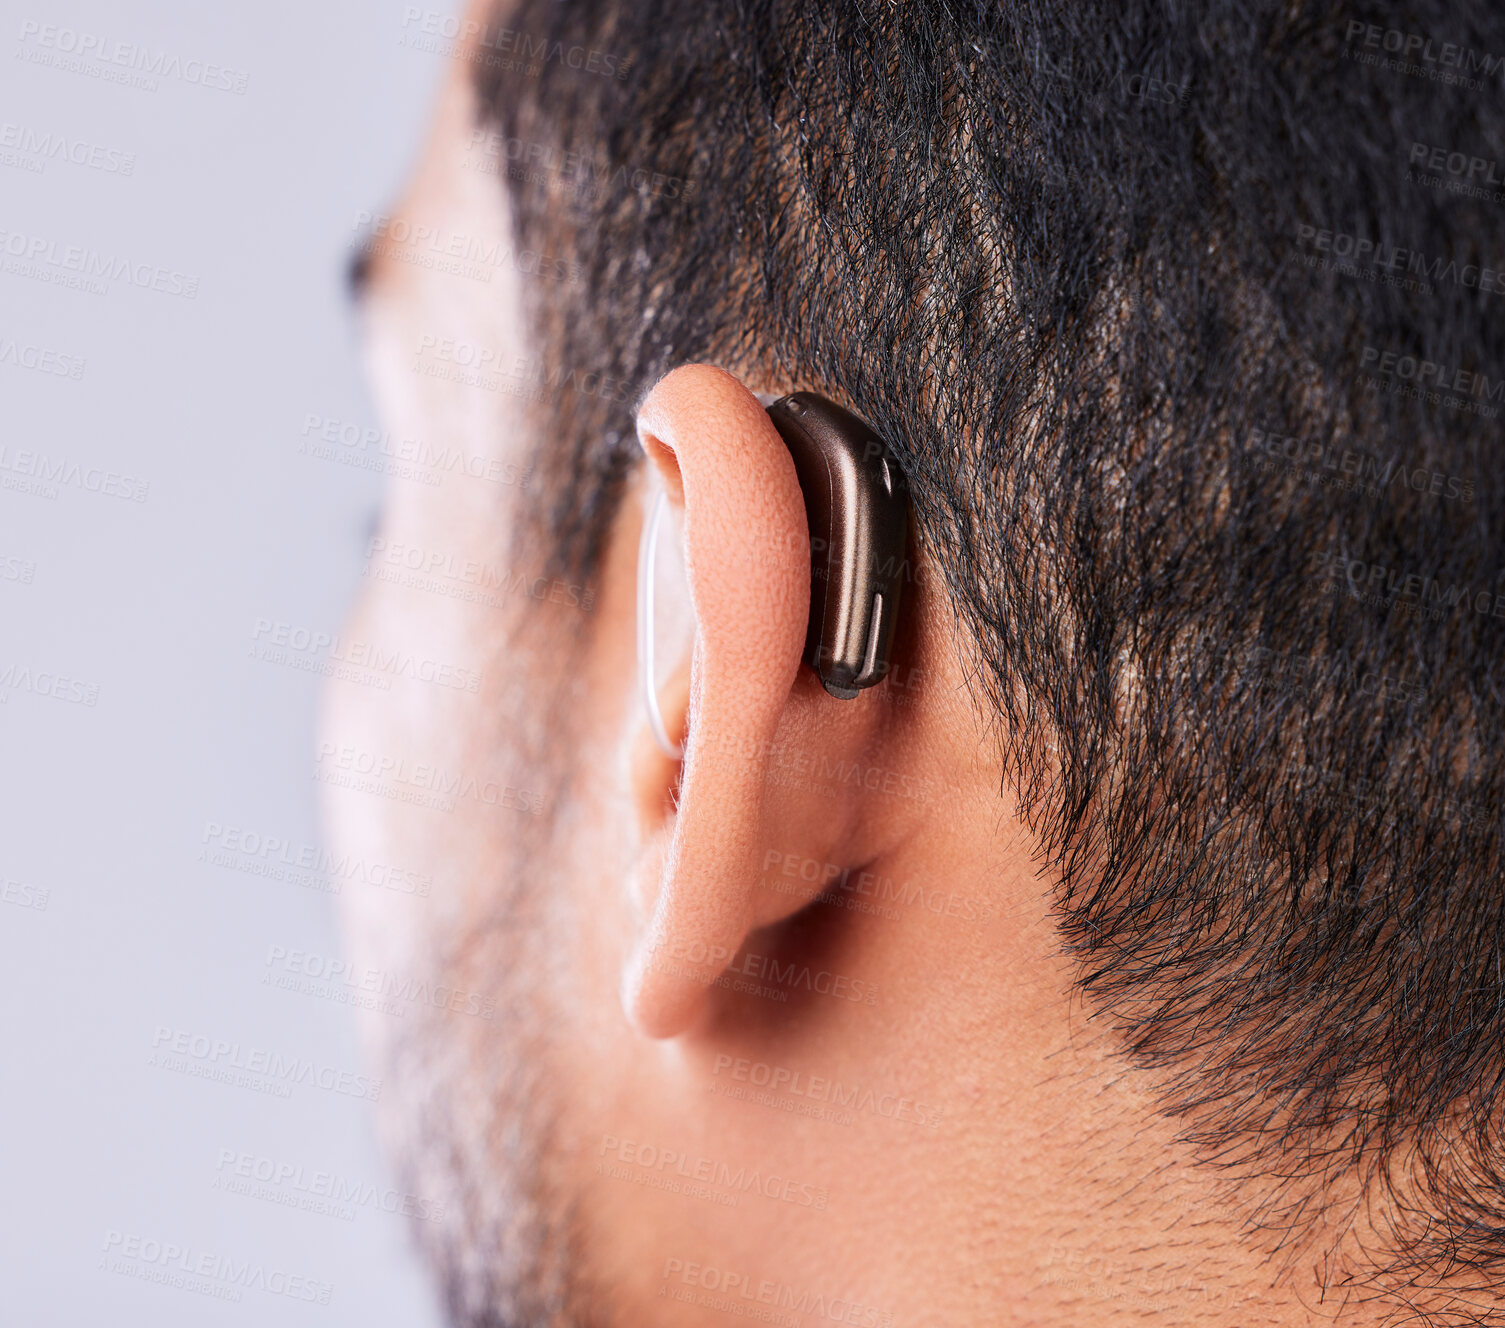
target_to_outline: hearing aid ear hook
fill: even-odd
[[[848,701],[886,677],[899,609],[907,544],[909,505],[906,479],[889,447],[865,421],[818,394],[797,391],[766,405],[771,420],[790,451],[805,501],[811,548],[810,612],[803,656],[831,696]],[[640,544],[638,570],[638,657],[645,704],[654,738],[665,753],[678,759],[683,748],[669,742],[659,707],[654,669],[654,577],[658,531],[666,499],[661,490],[656,496]]]
[[[669,756],[678,759],[684,754],[681,746],[670,742],[664,724],[659,704],[655,670],[655,625],[654,582],[659,528],[666,503],[666,493],[661,489],[655,494],[649,518],[644,527],[639,546],[637,596],[637,651],[640,676],[645,704],[652,733],[659,747]]]

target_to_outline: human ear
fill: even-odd
[[[670,732],[682,735],[682,763],[666,758],[641,734],[632,760],[644,849],[636,865],[635,893],[646,916],[623,978],[623,1004],[635,1027],[655,1037],[675,1036],[694,1026],[712,985],[753,929],[774,924],[806,905],[823,887],[818,880],[792,896],[759,888],[769,853],[796,853],[820,863],[859,860],[872,851],[874,800],[866,788],[837,780],[818,793],[768,778],[775,756],[796,742],[805,766],[847,769],[881,742],[892,711],[871,694],[844,701],[827,695],[811,669],[802,666],[810,596],[810,538],[804,500],[791,456],[760,402],[729,373],[694,364],[674,371],[655,385],[638,414],[639,439],[664,488],[682,515],[686,577],[694,622],[692,649],[661,695]]]

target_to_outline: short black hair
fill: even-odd
[[[533,283],[528,317],[550,362],[632,384],[631,394],[562,393],[545,411],[540,469],[563,481],[543,532],[577,578],[591,571],[637,456],[630,399],[675,364],[704,359],[781,388],[810,387],[849,403],[891,440],[907,472],[922,544],[976,643],[987,701],[1000,713],[1009,781],[1035,830],[1088,1006],[1117,1029],[1208,1166],[1284,1178],[1278,1203],[1247,1215],[1272,1250],[1315,1239],[1344,1248],[1328,1271],[1353,1296],[1391,1296],[1441,1322],[1486,1322],[1505,1267],[1505,894],[1500,877],[1505,778],[1505,494],[1500,465],[1505,297],[1505,13],[1483,4],[1212,3],[739,0],[520,0],[505,24],[578,59],[476,60],[484,120],[528,168],[508,176],[518,243],[581,266],[579,287]],[[1330,1181],[1383,1205],[1334,1211]]]

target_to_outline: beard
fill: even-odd
[[[578,1328],[603,1321],[586,1309],[573,1208],[558,1175],[559,1104],[547,1070],[547,1049],[538,1037],[540,988],[532,984],[524,956],[533,948],[514,930],[507,963],[491,971],[505,974],[493,1024],[462,1018],[425,1006],[421,1019],[394,1032],[383,1061],[388,1092],[382,1107],[383,1134],[406,1192],[427,1198],[432,1218],[412,1222],[412,1231],[438,1280],[449,1321],[458,1328]]]
[[[485,720],[464,737],[468,769],[481,768],[510,784],[542,793],[543,815],[500,813],[489,807],[458,809],[440,825],[426,812],[404,823],[396,837],[444,885],[418,914],[378,921],[378,933],[397,926],[413,970],[436,975],[446,987],[491,997],[495,1013],[481,1019],[416,1001],[405,1019],[369,1018],[363,1028],[368,1059],[384,1080],[378,1118],[384,1149],[405,1192],[423,1199],[409,1229],[436,1278],[449,1321],[458,1328],[602,1328],[612,1320],[582,1272],[579,1183],[567,1180],[565,1164],[572,1152],[561,1060],[567,1041],[567,955],[573,884],[582,854],[601,849],[582,828],[588,804],[564,754],[579,750],[579,732],[565,677],[526,664],[537,645],[514,621],[495,647],[509,659],[505,685],[483,696]],[[551,641],[545,657],[557,659],[558,641]]]

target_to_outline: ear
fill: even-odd
[[[694,364],[671,372],[654,387],[638,414],[639,440],[682,516],[686,578],[694,621],[692,652],[659,696],[667,730],[682,735],[682,764],[658,753],[644,722],[631,760],[644,848],[635,869],[634,891],[645,919],[623,977],[623,1005],[637,1029],[654,1037],[674,1036],[691,1028],[707,1007],[711,985],[737,953],[750,931],[782,920],[820,893],[832,877],[807,882],[801,895],[770,891],[762,883],[768,861],[791,852],[820,864],[863,865],[901,830],[888,799],[877,816],[866,783],[839,773],[867,766],[886,741],[895,713],[874,688],[849,701],[831,698],[801,659],[807,630],[811,567],[806,510],[792,459],[760,402],[734,378],[715,368]]]

